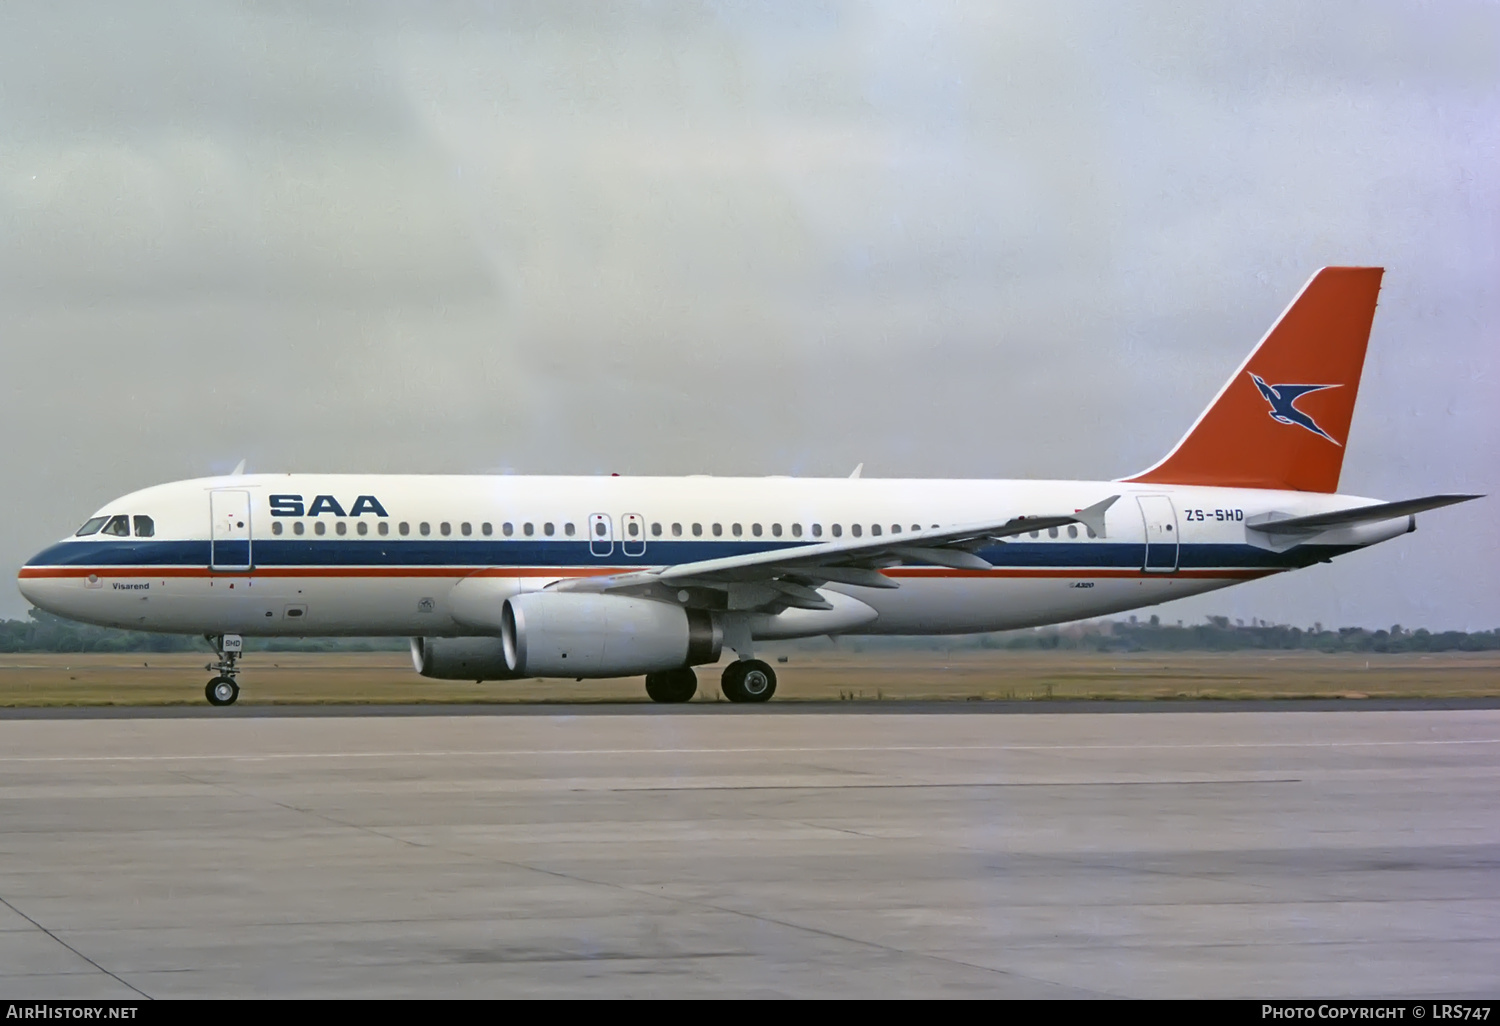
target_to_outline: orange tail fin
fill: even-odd
[[[1178,444],[1165,458],[1144,472],[1124,480],[1132,482],[1265,488],[1321,492],[1336,492],[1382,276],[1382,268],[1328,267],[1318,270]]]

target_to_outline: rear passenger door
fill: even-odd
[[[1177,571],[1179,558],[1179,544],[1175,508],[1169,496],[1158,495],[1154,496],[1138,496],[1138,503],[1143,517],[1146,543],[1143,568],[1146,572],[1169,573]]]

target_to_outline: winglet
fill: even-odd
[[[1082,510],[1076,511],[1074,515],[1077,521],[1092,531],[1100,538],[1106,537],[1105,523],[1107,510],[1121,497],[1117,494],[1109,497]]]

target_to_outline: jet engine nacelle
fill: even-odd
[[[501,636],[506,666],[512,676],[539,677],[607,678],[652,673],[718,660],[723,644],[722,629],[710,613],[652,600],[625,596],[543,591],[519,594],[506,600],[501,613]]]
[[[413,663],[418,673],[427,678],[450,680],[470,680],[475,681],[515,679],[518,675],[508,669],[501,640],[494,637],[423,638],[410,638]]]

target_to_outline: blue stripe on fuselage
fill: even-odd
[[[587,541],[547,540],[336,538],[282,539],[257,539],[253,544],[254,563],[258,568],[318,566],[344,567],[425,566],[494,567],[514,566],[568,568],[671,565],[779,549],[796,550],[801,544],[740,541],[659,541],[648,544],[644,555],[627,557],[618,543],[607,557],[592,556]],[[50,546],[25,564],[32,567],[207,566],[210,558],[210,541],[124,540],[71,540]],[[1089,542],[1013,542],[986,547],[978,553],[998,568],[1140,569],[1146,552],[1143,543]],[[1179,547],[1179,569],[1251,568],[1284,569],[1300,567],[1351,551],[1357,546],[1299,546],[1280,554],[1245,544],[1186,544]]]

